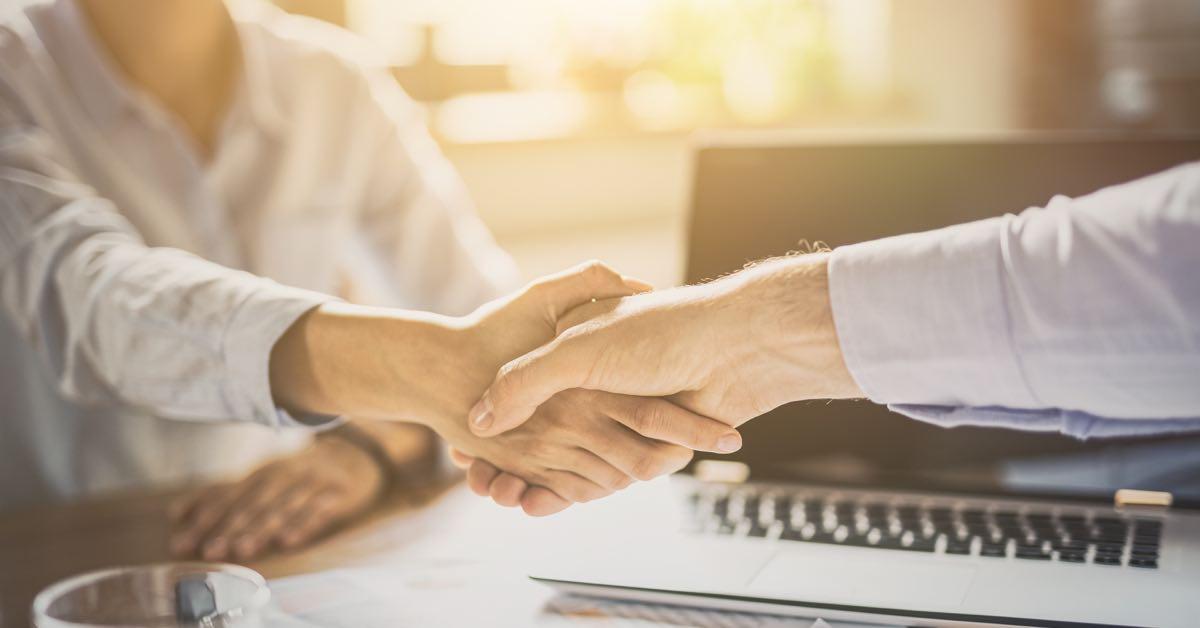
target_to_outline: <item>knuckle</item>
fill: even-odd
[[[597,259],[594,258],[581,263],[581,274],[600,275],[606,274],[610,271],[604,263]]]
[[[659,405],[654,403],[642,402],[635,405],[632,415],[632,421],[637,432],[646,437],[653,437],[658,434],[662,426],[663,420],[663,414]]]
[[[668,464],[665,473],[673,473],[681,470],[689,464],[694,457],[695,451],[684,447],[672,446],[668,455]]]
[[[580,502],[586,501],[580,489],[574,483],[561,481],[552,481],[542,484],[553,492],[560,496],[567,501],[579,503]]]
[[[605,498],[613,493],[613,489],[594,484],[590,484],[584,488],[585,497],[585,501],[590,501]]]
[[[605,283],[615,279],[619,279],[620,275],[613,269],[606,264],[598,260],[594,259],[588,261],[583,264],[580,274],[583,278],[590,282],[599,283]]]
[[[540,295],[546,293],[549,289],[552,282],[550,279],[543,277],[533,281],[527,285],[524,291],[525,294],[534,295]]]
[[[549,462],[555,460],[556,447],[545,440],[538,439],[528,443],[525,448],[525,454],[529,460]]]
[[[659,462],[655,457],[648,455],[644,455],[635,460],[631,470],[632,477],[642,481],[652,480],[659,475]]]

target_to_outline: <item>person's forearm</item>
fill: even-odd
[[[457,366],[469,351],[459,319],[423,313],[332,303],[314,309],[289,328],[272,349],[270,361],[271,390],[277,404],[290,410],[336,415],[349,415],[411,421],[428,425],[447,416],[465,416],[474,387],[463,380],[467,370]]]
[[[1044,209],[842,247],[833,254],[830,275],[835,316],[848,367],[874,402],[904,405],[1074,411],[1108,419],[1189,419],[1200,416],[1200,394],[1195,384],[1200,358],[1195,339],[1200,336],[1200,293],[1194,287],[1200,259],[1195,243],[1200,234],[1200,164],[1192,164],[1074,199],[1056,197]],[[995,411],[975,415],[979,424],[997,424]],[[953,413],[953,424],[966,422],[963,413]]]
[[[749,336],[743,349],[748,354],[742,359],[753,360],[771,369],[779,382],[778,386],[789,400],[820,398],[855,398],[865,396],[846,368],[838,338],[830,302],[828,276],[828,254],[820,253],[768,260],[729,278],[726,300],[733,304]]]

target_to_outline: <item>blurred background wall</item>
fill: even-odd
[[[1200,129],[1200,2],[1193,0],[587,0],[275,0],[282,8],[336,23],[361,34],[386,54],[401,85],[426,108],[431,129],[470,187],[481,214],[530,277],[594,256],[661,285],[675,284],[681,276],[683,220],[688,199],[689,143],[695,130],[718,128],[1009,130],[1016,129]]]
[[[600,257],[663,286],[681,278],[683,218],[688,198],[689,140],[695,130],[708,128],[923,129],[982,130],[1092,128],[1200,129],[1200,3],[1188,0],[732,0],[278,0],[282,7],[333,21],[364,35],[389,56],[400,84],[427,107],[431,127],[466,180],[484,218],[530,276],[551,271],[586,257]]]

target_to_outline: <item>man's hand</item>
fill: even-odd
[[[834,326],[828,294],[827,255],[818,254],[770,261],[713,283],[651,293],[585,306],[581,312],[564,320],[569,327],[550,343],[504,365],[492,385],[471,411],[471,430],[481,436],[493,436],[523,424],[545,401],[564,390],[581,388],[644,396],[670,396],[676,403],[693,411],[735,426],[787,402],[811,398],[846,398],[863,396],[844,365]]]
[[[363,513],[375,503],[381,494],[386,472],[375,459],[357,446],[338,438],[318,438],[308,449],[266,464],[242,480],[231,484],[205,488],[173,505],[171,512],[174,528],[171,541],[171,551],[178,556],[196,555],[211,561],[230,559],[248,560],[270,549],[287,549],[306,544],[335,527]]]

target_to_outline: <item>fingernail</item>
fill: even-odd
[[[490,404],[486,395],[478,401],[472,409],[470,413],[470,421],[477,429],[487,429],[492,425],[494,418],[491,412]]]
[[[717,447],[720,452],[725,453],[732,453],[738,451],[742,446],[742,439],[740,434],[733,433],[720,437],[717,442]]]

